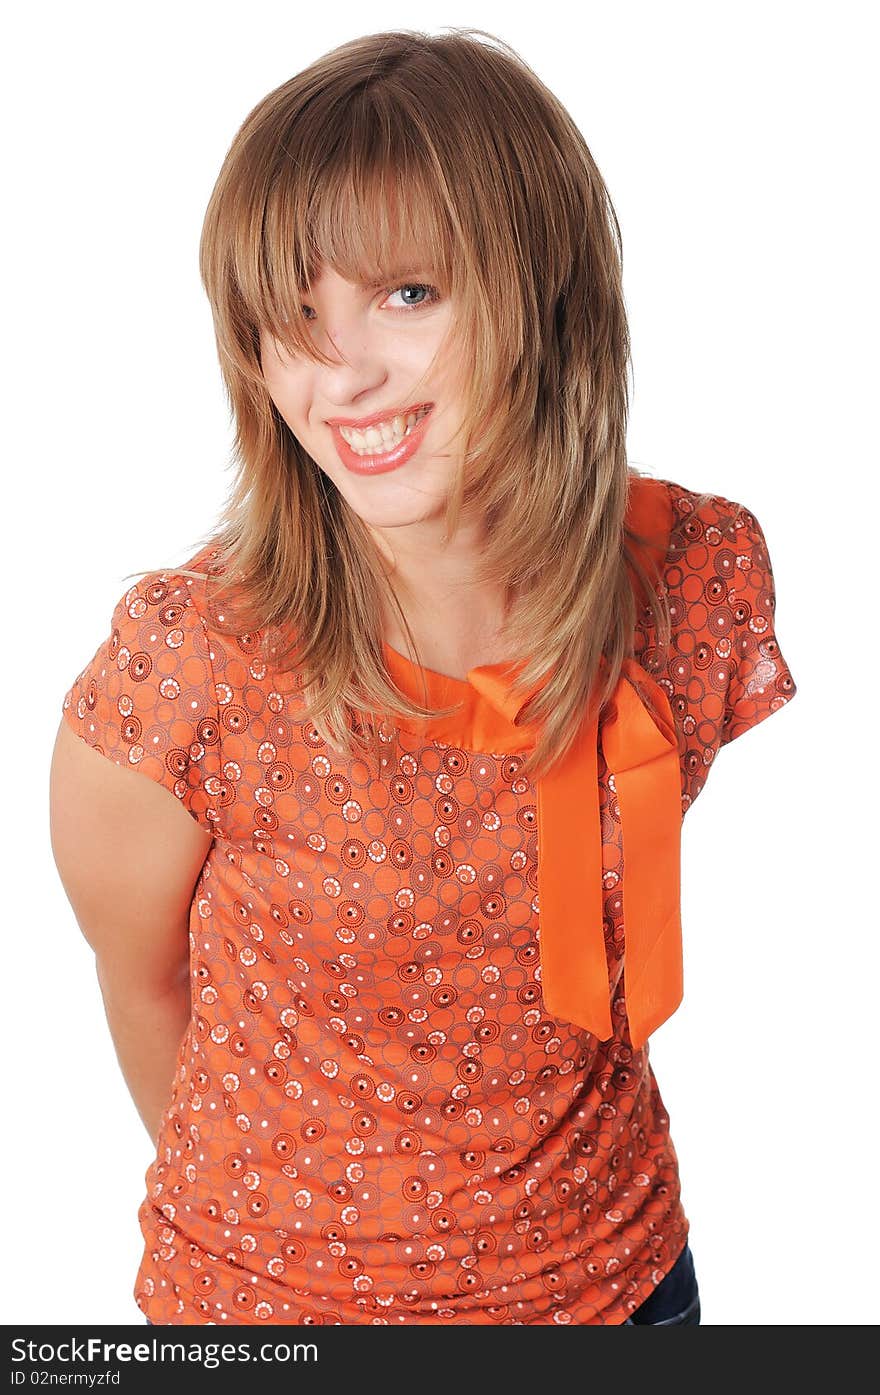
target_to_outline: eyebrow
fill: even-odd
[[[412,266],[407,266],[400,269],[391,269],[378,280],[361,283],[363,289],[375,289],[393,281],[402,281],[410,277],[414,277],[425,273],[426,269]]]

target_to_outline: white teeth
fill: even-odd
[[[357,454],[366,455],[389,451],[399,444],[402,440],[427,413],[429,408],[425,407],[404,417],[397,416],[363,431],[344,427],[339,427],[340,433],[350,446]]]

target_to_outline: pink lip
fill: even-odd
[[[353,473],[369,475],[384,473],[400,467],[412,457],[420,445],[431,414],[429,410],[402,441],[393,450],[373,455],[360,455],[354,452],[342,436],[337,424],[332,426],[333,437],[341,460],[344,466]]]

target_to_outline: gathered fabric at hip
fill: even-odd
[[[700,1299],[691,1247],[687,1243],[684,1249],[668,1273],[653,1292],[622,1325],[700,1325]],[[148,1317],[147,1325],[153,1325]]]

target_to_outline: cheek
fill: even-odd
[[[269,358],[264,364],[263,377],[268,393],[278,412],[292,429],[308,429],[309,398],[307,385],[299,375]]]
[[[289,394],[289,389],[296,376],[294,361],[284,348],[269,334],[261,332],[259,342],[260,363],[264,379],[274,397],[286,398]]]

